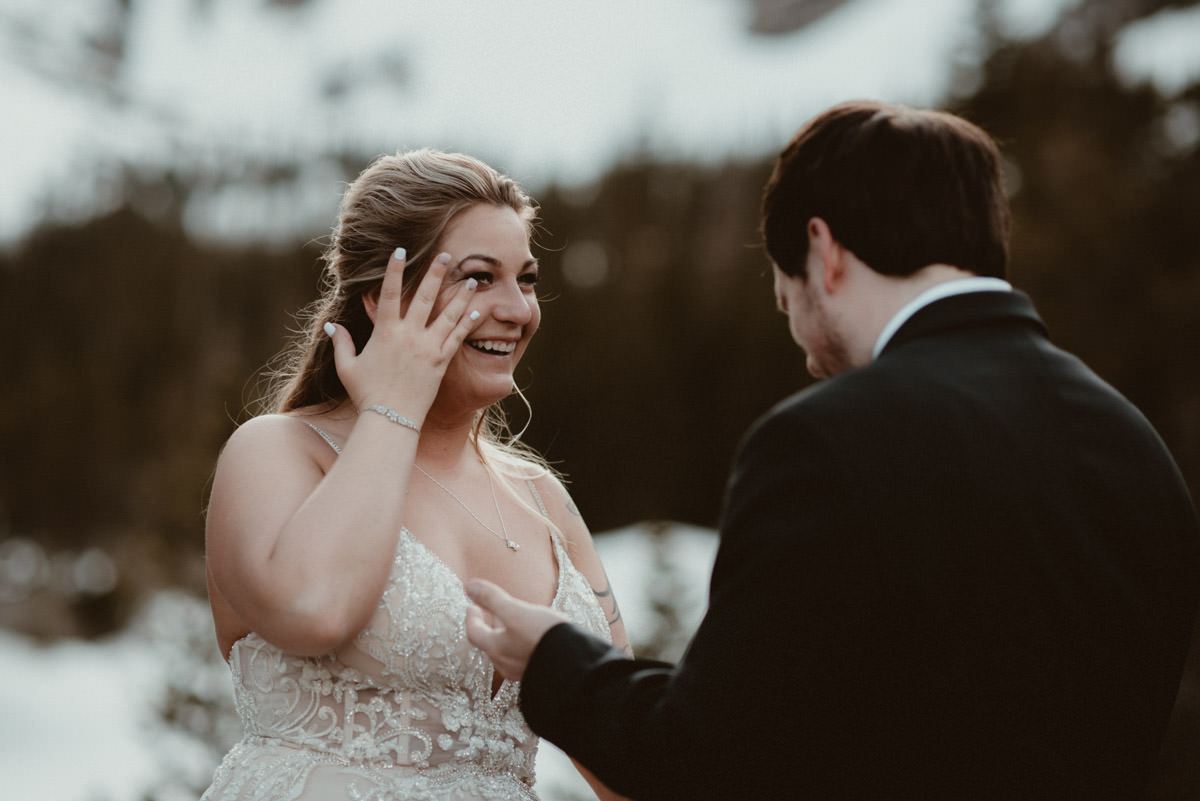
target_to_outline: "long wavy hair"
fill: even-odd
[[[480,203],[511,208],[518,214],[531,237],[537,217],[537,205],[515,181],[471,156],[423,149],[379,157],[350,184],[341,201],[338,217],[323,257],[324,269],[319,297],[297,315],[300,325],[297,335],[267,369],[268,387],[259,411],[284,413],[306,408],[329,409],[347,399],[347,392],[336,372],[331,339],[322,331],[326,321],[340,324],[348,330],[359,352],[366,344],[374,327],[364,308],[363,296],[380,288],[390,255],[399,244],[406,248],[407,256],[402,293],[405,300],[411,298],[437,253],[448,226],[457,214]],[[481,459],[490,454],[508,467],[536,465],[541,470],[548,469],[544,461],[510,434],[501,408],[495,403],[477,415],[473,441]]]

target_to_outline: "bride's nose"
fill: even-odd
[[[488,294],[494,301],[491,312],[494,317],[501,321],[524,325],[528,324],[532,318],[534,305],[537,301],[533,293],[525,291],[521,285],[515,280],[505,280],[491,290]]]

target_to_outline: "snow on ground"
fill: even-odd
[[[187,786],[203,786],[219,755],[209,747],[165,724],[159,711],[170,682],[202,697],[229,697],[227,675],[213,645],[209,650],[212,665],[186,664],[195,659],[196,641],[210,645],[208,609],[202,600],[166,592],[148,604],[142,618],[125,632],[100,642],[65,641],[43,646],[24,636],[0,630],[0,798],[54,801],[141,801],[152,792],[157,801],[196,801]],[[669,656],[677,656],[702,615],[717,537],[711,530],[677,525],[647,526],[643,524],[598,536],[597,543],[634,642],[660,637]],[[544,745],[538,756],[538,789],[544,801],[570,801],[591,797],[588,788],[559,750]],[[656,603],[676,610],[669,621],[654,611]]]

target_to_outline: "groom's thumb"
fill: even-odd
[[[469,598],[482,609],[495,615],[502,616],[504,608],[513,599],[497,585],[482,579],[474,579],[468,582],[466,589]]]
[[[465,631],[469,642],[476,647],[490,653],[490,649],[494,647],[497,634],[484,618],[484,613],[478,605],[471,605],[467,610],[464,622]]]

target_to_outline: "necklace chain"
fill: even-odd
[[[506,525],[499,506],[491,470],[485,465],[494,506],[498,516],[503,534],[497,531],[486,523],[456,494],[426,471],[419,465],[414,462],[416,469],[453,499],[478,523],[497,538],[503,541],[508,548],[515,553],[521,546],[510,538]]]

